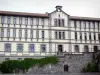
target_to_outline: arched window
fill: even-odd
[[[98,46],[94,46],[94,52],[97,52],[98,50]]]
[[[89,52],[89,49],[87,45],[85,45],[84,48],[84,52]]]
[[[75,52],[79,52],[79,46],[77,45],[76,44],[74,50],[75,48]]]

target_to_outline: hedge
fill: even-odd
[[[52,64],[53,64],[53,65],[58,63],[59,61],[59,59],[55,56],[49,56],[51,57],[47,57],[39,59],[30,58],[26,58],[23,60],[11,60],[5,61],[1,63],[0,69],[2,73],[14,73],[16,70],[17,69],[19,73],[20,70],[24,72],[25,72],[30,68],[36,65],[40,66],[41,67],[45,65]]]

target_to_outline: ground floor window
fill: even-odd
[[[5,58],[5,62],[6,61],[10,60],[10,58]]]
[[[98,46],[94,46],[94,52],[97,52],[98,50]]]
[[[89,49],[87,45],[85,45],[84,48],[84,52],[89,52]]]
[[[76,44],[74,50],[75,48],[75,52],[79,52],[79,46],[77,45]]]
[[[29,52],[34,52],[34,44],[29,44]]]
[[[40,49],[41,47],[41,52],[46,52],[46,45],[44,44],[39,45],[41,46]]]
[[[17,52],[23,52],[23,44],[17,44]]]
[[[7,43],[6,45],[5,43],[5,52],[10,52],[11,50],[11,44]]]

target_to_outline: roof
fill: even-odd
[[[34,13],[22,12],[18,12],[6,11],[0,11],[0,14],[3,15],[8,15],[21,16],[29,16],[34,17],[32,16],[39,17],[44,17],[48,18],[48,16],[49,18],[48,13],[42,14],[38,13]]]
[[[69,16],[70,19],[75,20],[88,20],[92,21],[90,20],[95,21],[100,21],[100,18],[87,17],[83,17],[75,16]]]

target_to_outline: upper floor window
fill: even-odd
[[[80,40],[82,40],[82,33],[80,31]]]
[[[54,19],[54,26],[58,26],[61,27],[65,26],[65,20],[63,19]]]
[[[22,17],[19,17],[19,23],[21,26],[22,22]]]
[[[75,38],[77,41],[77,32],[75,32]]]
[[[5,43],[5,50],[6,52],[10,52],[11,50],[11,44],[7,43],[6,45]]]
[[[4,37],[4,29],[1,29],[1,37]]]
[[[17,44],[17,51],[19,52],[23,52],[23,44]]]
[[[82,22],[84,23],[84,29],[86,29],[86,21]]]
[[[38,40],[39,36],[39,30],[36,30],[36,37]]]
[[[41,24],[44,25],[44,20],[43,18]]]
[[[57,26],[57,19],[55,19],[54,22],[54,26]]]
[[[46,52],[46,45],[45,44],[41,44],[41,48],[40,46],[41,50],[41,52]]]
[[[7,32],[7,37],[10,37],[10,29],[8,27]]]
[[[84,52],[89,52],[89,49],[87,45],[85,45],[84,48]]]
[[[33,30],[31,28],[30,33],[30,38],[33,38]]]
[[[1,23],[4,24],[4,22],[5,16],[1,16]]]
[[[91,41],[91,33],[89,33],[89,38]]]
[[[62,32],[63,39],[65,39],[65,32]]]
[[[34,52],[34,44],[29,44],[29,52]]]
[[[94,32],[94,40],[96,40],[96,37]]]
[[[81,21],[79,21],[80,26],[80,30],[82,26],[81,25]]]
[[[100,43],[100,34],[98,34],[98,39]]]
[[[87,39],[87,34],[85,32],[85,42]]]
[[[13,36],[15,39],[16,35],[16,29],[13,29]]]
[[[30,24],[33,25],[33,18],[30,18]]]
[[[26,16],[25,20],[25,24],[28,25],[28,18]]]
[[[22,38],[22,31],[23,30],[19,29],[19,38]]]
[[[44,31],[42,31],[42,39],[44,39]]]
[[[99,26],[100,28],[99,23],[99,22],[97,22],[98,29],[99,31]]]
[[[55,39],[65,39],[65,32],[63,31],[55,31]]]
[[[13,17],[13,23],[16,24],[16,17]]]
[[[77,28],[77,25],[75,20],[74,23],[74,27]]]
[[[26,40],[28,35],[27,32],[27,28],[25,31],[25,38]]]
[[[8,16],[7,23],[8,24],[10,24],[10,16]]]
[[[38,27],[39,23],[39,18],[36,18],[36,24]]]
[[[92,22],[92,25],[95,30],[95,22]]]
[[[90,29],[91,28],[90,23],[91,22],[88,22],[89,28]]]
[[[74,50],[75,48],[75,52],[79,52],[79,46],[77,45],[76,44]]]

